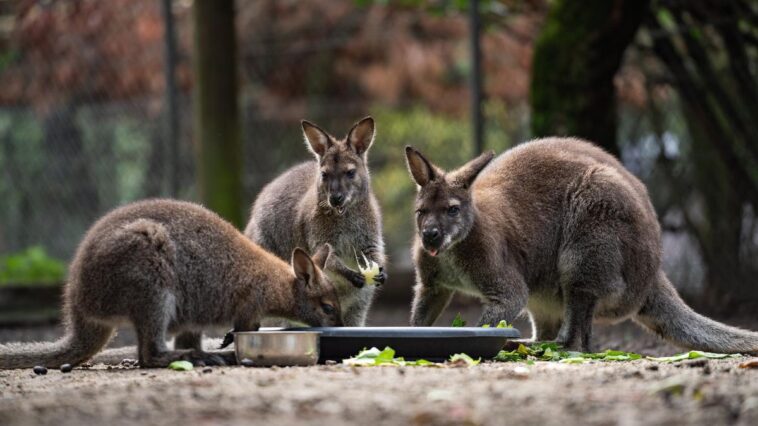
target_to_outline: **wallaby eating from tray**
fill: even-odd
[[[411,323],[418,326],[431,325],[446,306],[455,290],[480,296],[485,303],[480,323],[494,325],[501,320],[512,322],[525,308],[530,313],[536,340],[553,339],[569,349],[590,351],[593,320],[619,321],[629,317],[670,341],[684,347],[708,351],[735,353],[758,353],[758,334],[722,324],[697,314],[683,302],[661,268],[661,230],[645,187],[613,157],[591,143],[569,138],[548,138],[528,142],[507,151],[493,160],[493,152],[485,153],[454,171],[447,172],[434,165],[412,147],[406,147],[407,166],[418,187],[415,207],[417,232],[413,249],[417,277]]]
[[[336,256],[331,256],[325,270],[330,276],[336,286],[342,308],[344,324],[348,326],[363,326],[375,292],[375,285],[367,285],[365,276],[357,269],[364,257],[380,269],[372,281],[380,285],[387,278],[384,272],[385,260],[379,205],[371,189],[367,160],[367,155],[375,137],[375,123],[371,117],[366,117],[355,124],[344,139],[337,139],[316,125],[302,120],[302,128],[307,145],[316,159],[292,167],[263,188],[253,205],[250,220],[244,234],[261,246],[281,257],[287,256],[294,246],[312,249],[329,242]]]
[[[70,268],[64,294],[63,313],[67,330],[63,338],[53,343],[16,343],[0,345],[0,368],[20,368],[38,365],[57,367],[66,363],[76,365],[86,361],[107,344],[119,324],[131,322],[137,333],[139,366],[144,367],[163,367],[176,360],[221,364],[234,362],[232,353],[212,353],[195,350],[169,350],[166,345],[166,331],[198,330],[207,325],[233,324],[238,331],[256,330],[263,316],[272,315],[295,319],[316,326],[340,325],[340,306],[334,287],[321,270],[331,249],[324,245],[313,258],[297,247],[292,252],[291,265],[256,245],[216,214],[196,204],[169,200],[148,200],[121,207],[107,214],[92,226],[80,244]]]

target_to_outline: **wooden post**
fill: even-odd
[[[234,0],[195,0],[193,4],[194,46],[194,112],[198,186],[201,200],[209,208],[215,211],[238,227],[243,227],[242,186],[242,154],[240,118],[237,96],[238,89]]]

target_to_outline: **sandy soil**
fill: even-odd
[[[358,368],[336,365],[299,368],[269,368],[217,367],[192,371],[148,370],[100,364],[66,374],[53,369],[46,376],[36,376],[29,370],[0,371],[0,425],[166,424],[263,424],[278,425],[301,424],[475,424],[488,425],[646,424],[758,425],[758,370],[738,368],[740,360],[691,360],[673,365],[645,361],[575,365],[539,362],[534,365],[515,363],[486,363],[470,368],[378,367]],[[597,346],[656,354],[674,354],[677,350],[629,325],[597,328]],[[53,338],[60,333],[55,328],[0,330],[0,341]],[[130,343],[129,333],[124,333],[114,346]]]

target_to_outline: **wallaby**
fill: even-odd
[[[16,343],[0,345],[0,368],[20,368],[38,365],[57,367],[65,363],[76,365],[89,359],[109,342],[117,325],[130,321],[135,328],[138,341],[138,358],[140,367],[164,367],[173,361],[181,359],[211,365],[233,363],[233,353],[208,353],[196,350],[167,350],[166,331],[200,330],[204,326],[232,323],[237,331],[257,330],[262,317],[269,315],[291,318],[316,326],[340,325],[340,308],[334,287],[320,271],[329,255],[330,248],[324,245],[312,259],[303,249],[294,248],[290,265],[251,242],[231,225],[212,212],[196,204],[169,200],[148,200],[121,207],[107,214],[92,226],[80,244],[71,265],[64,293],[63,313],[67,329],[66,336],[54,343]]]
[[[512,321],[525,309],[529,311],[536,340],[552,339],[570,349],[591,350],[592,320],[620,321],[629,317],[677,345],[700,350],[733,353],[758,353],[758,334],[722,324],[697,314],[683,302],[661,269],[661,230],[645,187],[613,157],[591,143],[569,138],[547,138],[522,144],[493,159],[495,153],[487,152],[452,172],[446,172],[431,163],[415,149],[406,146],[407,166],[418,187],[415,207],[417,232],[413,251],[417,277],[410,323],[417,326],[431,325],[448,303],[455,290],[480,296],[485,303],[480,323],[493,325],[501,320]]]
[[[343,140],[338,140],[319,127],[307,121],[301,122],[306,144],[316,159],[291,168],[264,187],[253,204],[251,217],[244,234],[261,246],[281,257],[285,256],[296,246],[312,249],[329,242],[337,256],[331,256],[325,270],[335,284],[342,308],[344,324],[348,326],[363,326],[374,296],[375,286],[365,285],[364,276],[356,270],[356,258],[363,255],[380,266],[381,273],[374,279],[381,284],[387,279],[384,272],[385,260],[379,205],[371,189],[367,160],[367,153],[375,138],[375,123],[371,117],[366,117],[354,125]]]

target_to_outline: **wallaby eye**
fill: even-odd
[[[420,216],[425,214],[426,212],[426,210],[422,209],[417,209],[415,212],[417,216]]]
[[[333,315],[335,312],[335,307],[329,304],[323,303],[321,304],[321,308],[325,314],[329,315]]]
[[[327,177],[327,173],[322,171],[321,173],[321,177],[322,179],[326,179]]]
[[[460,210],[461,209],[457,206],[450,206],[447,211],[448,216],[453,217],[457,216],[459,214]]]
[[[356,170],[355,169],[351,169],[346,172],[346,176],[350,179],[352,179],[354,178],[356,174]]]

